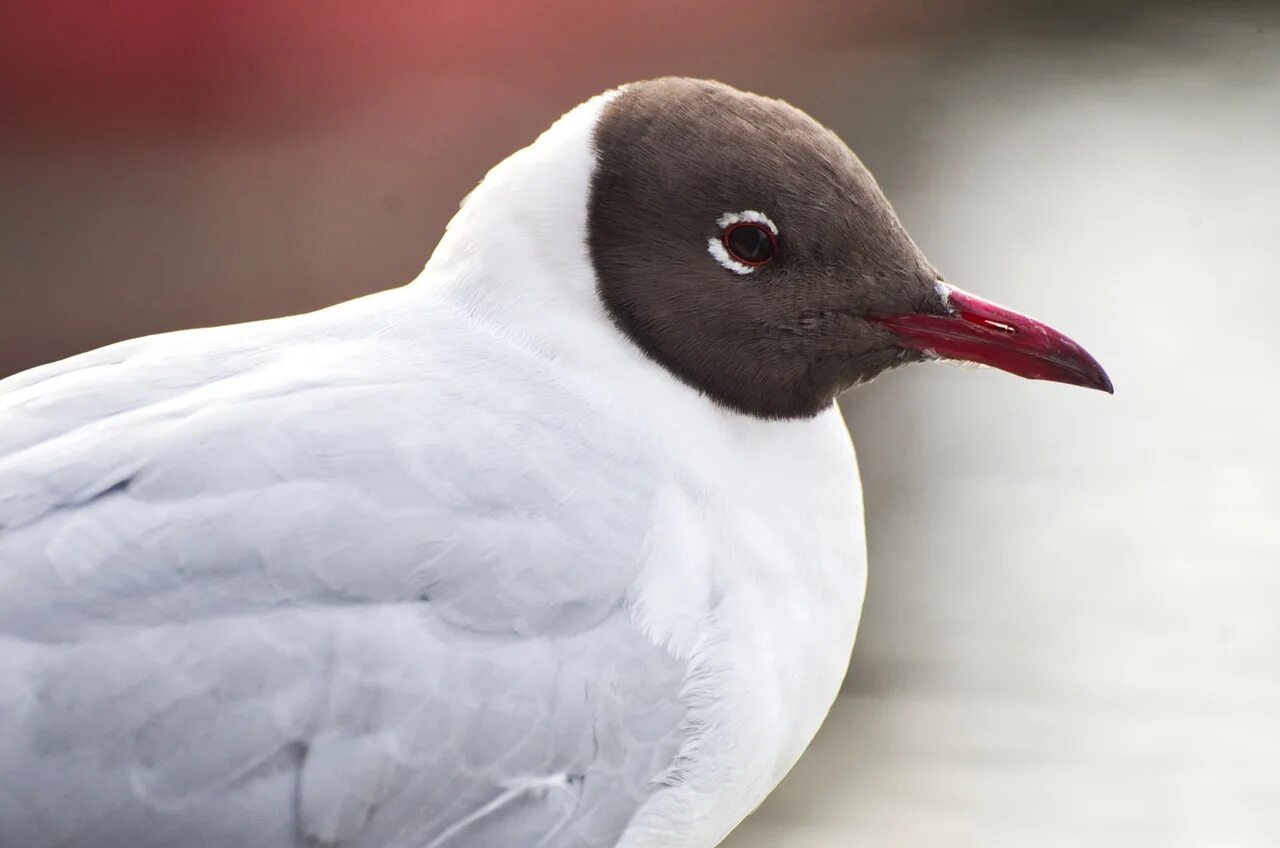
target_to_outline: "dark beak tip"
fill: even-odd
[[[1105,373],[1100,371],[1097,375],[1094,375],[1087,378],[1083,378],[1074,384],[1080,387],[1094,390],[1114,396],[1115,393],[1113,383]]]
[[[1082,349],[1079,349],[1079,356],[1083,363],[1077,361],[1077,367],[1082,364],[1086,366],[1077,372],[1078,380],[1067,381],[1059,379],[1059,381],[1068,382],[1081,387],[1096,390],[1111,395],[1115,394],[1113,382],[1100,363]]]

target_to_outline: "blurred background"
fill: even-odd
[[[944,0],[826,2],[465,2],[186,0],[7,0],[0,20],[0,375],[137,334],[298,313],[415,277],[460,199],[487,169],[586,96],[628,80],[674,73],[710,77],[790,100],[839,132],[871,167],[926,254],[957,284],[1045,319],[1081,340],[1110,370],[1115,398],[989,372],[922,367],[894,373],[843,399],[863,464],[871,563],[868,600],[846,690],[812,749],[780,789],[725,843],[732,848],[836,846],[1280,846],[1280,342],[1274,303],[1280,278],[1280,6],[1233,3],[1048,3]]]

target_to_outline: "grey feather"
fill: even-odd
[[[626,606],[648,522],[654,466],[624,422],[586,427],[594,414],[536,355],[490,337],[458,315],[416,315],[392,292],[294,320],[184,333],[125,343],[0,382],[0,809],[0,846],[85,846],[592,846],[611,845],[670,766],[681,741],[683,665],[636,630]],[[410,346],[404,328],[409,320],[449,325],[449,347],[420,344],[443,335],[418,328]],[[528,390],[489,392],[475,368],[505,373]]]

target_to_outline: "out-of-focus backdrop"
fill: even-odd
[[[1280,227],[1280,7],[1229,3],[1034,3],[951,0],[613,4],[588,1],[473,3],[151,0],[51,3],[15,0],[0,10],[0,375],[141,333],[302,312],[415,276],[463,194],[494,164],[587,95],[630,79],[669,74],[701,75],[789,99],[838,131],[871,167],[919,243],[953,282],[1051,321],[1085,343],[1111,371],[1115,398],[990,372],[921,367],[891,374],[843,399],[863,464],[872,569],[863,625],[845,692],[810,752],[774,796],[727,841],[730,848],[837,846],[1271,846],[1280,845]]]

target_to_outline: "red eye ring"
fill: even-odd
[[[771,261],[778,252],[778,237],[768,226],[754,221],[739,221],[731,224],[723,229],[722,238],[725,249],[734,260],[748,266],[759,267]]]

